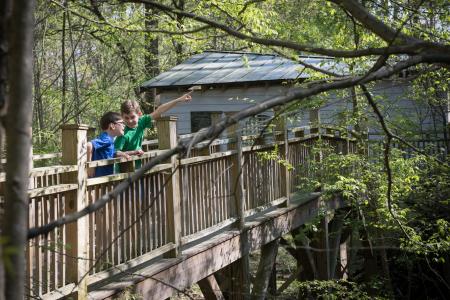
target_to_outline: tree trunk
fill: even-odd
[[[66,29],[66,14],[67,1],[63,1],[64,10],[63,15],[62,26],[61,47],[62,70],[62,85],[61,89],[62,93],[61,106],[61,119],[64,124],[65,116],[65,105],[66,101],[67,81],[67,74],[65,52],[66,52],[65,45],[66,35],[65,37]]]
[[[155,35],[151,33],[147,33],[145,38],[146,42],[145,49],[146,50],[145,55],[145,72],[146,76],[152,78],[159,74],[159,38],[154,36]],[[155,12],[147,5],[145,5],[145,26],[147,30],[151,30],[158,27],[158,19],[154,17]]]
[[[31,139],[32,93],[33,67],[32,63],[33,35],[34,22],[33,18],[34,0],[17,0],[13,2],[11,21],[11,27],[9,39],[10,43],[10,51],[8,69],[8,75],[9,97],[15,101],[8,107],[6,133],[7,137],[7,158],[8,162],[6,172],[4,233],[5,241],[5,247],[16,250],[4,259],[9,262],[5,267],[5,299],[24,299],[25,265],[25,247],[27,240],[28,218],[28,197],[27,193]]]
[[[159,38],[150,33],[146,33],[145,58],[145,73],[148,79],[154,78],[158,75],[160,71],[159,64]],[[156,100],[156,89],[152,89],[145,92],[144,97],[144,102],[142,106],[144,112],[148,113],[156,108],[157,105]],[[158,27],[158,19],[153,16],[156,13],[149,6],[145,4],[145,26],[147,30],[154,29]]]
[[[6,108],[8,100],[7,93],[7,54],[8,50],[7,23],[11,13],[11,8],[12,0],[4,0],[0,2],[0,149],[1,153],[0,158],[4,158],[4,134],[5,130],[4,125],[4,119],[6,115]],[[0,243],[0,300],[5,300],[5,274],[3,257],[2,252],[2,243]],[[4,203],[0,203],[0,220],[3,220],[4,216],[3,207]],[[3,237],[3,224],[0,224],[0,237]]]
[[[80,108],[81,106],[79,95],[78,86],[78,79],[76,63],[76,46],[73,39],[73,34],[72,30],[71,17],[67,6],[67,11],[65,15],[67,19],[67,23],[69,26],[69,36],[71,47],[72,56],[71,54],[72,61],[73,73],[73,88],[74,94],[73,92],[75,107]],[[76,116],[75,116],[77,124],[80,124],[81,120],[80,119],[80,114],[76,114]]]
[[[172,39],[173,41],[174,46],[176,55],[176,63],[178,64],[182,63],[183,59],[183,44],[175,39]],[[182,15],[177,15],[176,17],[177,21],[177,25],[180,31],[182,30],[182,26],[184,22],[184,17],[180,16]],[[180,10],[184,10],[185,8],[185,1],[183,0],[178,0],[176,3],[175,7]]]

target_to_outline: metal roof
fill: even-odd
[[[227,52],[205,51],[192,57],[171,69],[142,84],[141,88],[157,88],[217,84],[247,83],[261,81],[279,81],[300,79],[309,77],[308,73],[304,71],[305,67],[303,65],[277,55],[237,52]],[[330,57],[300,57],[303,62],[331,71],[335,68],[335,63]]]

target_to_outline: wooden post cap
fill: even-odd
[[[156,119],[157,123],[159,121],[177,121],[178,119],[178,117],[174,116],[162,116],[164,117],[160,117],[157,121]]]
[[[60,129],[65,130],[86,130],[90,129],[90,126],[85,124],[64,124],[60,126]]]

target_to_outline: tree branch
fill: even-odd
[[[286,95],[275,97],[243,110],[229,117],[222,118],[219,122],[201,131],[190,139],[183,139],[178,142],[177,146],[164,152],[156,157],[114,188],[111,192],[103,196],[94,203],[75,213],[70,214],[41,227],[31,228],[28,232],[28,238],[30,239],[42,234],[46,234],[55,228],[59,226],[73,222],[80,218],[101,208],[114,199],[122,192],[144,175],[147,171],[178,153],[184,153],[194,145],[200,142],[217,136],[221,133],[228,127],[244,119],[280,105],[288,103],[292,101],[306,98],[326,91],[347,88],[358,84],[362,84],[388,77],[404,69],[424,62],[429,63],[437,62],[435,56],[416,56],[404,61],[398,63],[391,68],[383,68],[367,76],[358,76],[335,82],[319,84],[306,89],[300,88],[294,89]],[[450,64],[450,56],[447,58]]]
[[[401,44],[419,41],[414,38],[405,35],[400,33],[397,34],[397,31],[387,25],[368,12],[361,4],[354,0],[328,0],[340,6],[347,11],[356,19],[361,23],[368,29],[384,40],[389,43],[398,44],[394,41],[396,41]]]
[[[345,57],[350,58],[373,55],[398,54],[406,54],[413,55],[421,53],[425,49],[433,48],[435,52],[446,53],[450,53],[450,46],[446,45],[436,44],[420,40],[411,40],[409,44],[390,46],[392,47],[371,48],[356,50],[339,50],[314,47],[289,41],[263,38],[249,35],[234,29],[230,28],[225,24],[216,21],[211,19],[165,5],[158,2],[147,0],[121,0],[125,3],[144,3],[156,9],[192,19],[219,29],[237,38],[268,46],[275,46],[293,49],[294,50],[336,57]]]
[[[102,15],[98,9],[91,8],[87,6],[81,6],[83,7],[95,15],[101,20],[99,21],[95,20],[77,12],[73,10],[69,9],[67,11],[85,20],[95,24],[100,25],[107,26],[121,31],[133,33],[145,32],[152,33],[159,33],[171,35],[180,35],[196,33],[202,31],[209,29],[212,26],[206,25],[197,27],[189,30],[181,31],[173,31],[158,29],[130,29],[123,27],[115,25],[107,21],[105,17]],[[50,0],[50,2],[59,7],[62,7],[62,5],[54,0]]]

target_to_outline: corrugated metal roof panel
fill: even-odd
[[[178,70],[180,71],[172,72],[167,76],[161,80],[159,80],[153,83],[154,86],[157,87],[169,86],[176,85],[174,83],[191,74],[196,71],[194,70],[187,70],[189,71],[182,70]]]
[[[302,65],[291,63],[275,70],[265,75],[262,79],[263,80],[268,81],[280,79],[281,80],[287,80],[289,79],[294,80],[300,78],[305,78],[309,77],[303,72],[304,67]]]
[[[252,53],[224,52],[205,52],[193,56],[184,62],[148,81],[143,83],[142,87],[147,88],[177,86],[202,85],[206,84],[225,83],[254,82],[258,81],[291,80],[308,77],[308,72],[302,72],[304,66],[293,61],[274,55],[268,55]],[[314,57],[308,57],[301,59],[307,63],[318,66],[322,64],[324,69],[339,69],[343,70],[341,66],[335,66],[334,61],[328,58]]]
[[[241,60],[241,67],[234,70],[224,77],[218,79],[217,83],[241,82],[246,82],[242,79],[246,75],[250,73],[259,67],[268,63],[270,63],[266,56],[246,56],[247,58],[243,56]]]
[[[202,54],[198,54],[191,57],[182,63],[177,65],[170,70],[170,71],[175,70],[180,70],[186,67],[190,67],[191,66],[200,60],[204,59],[205,56],[203,52]]]

